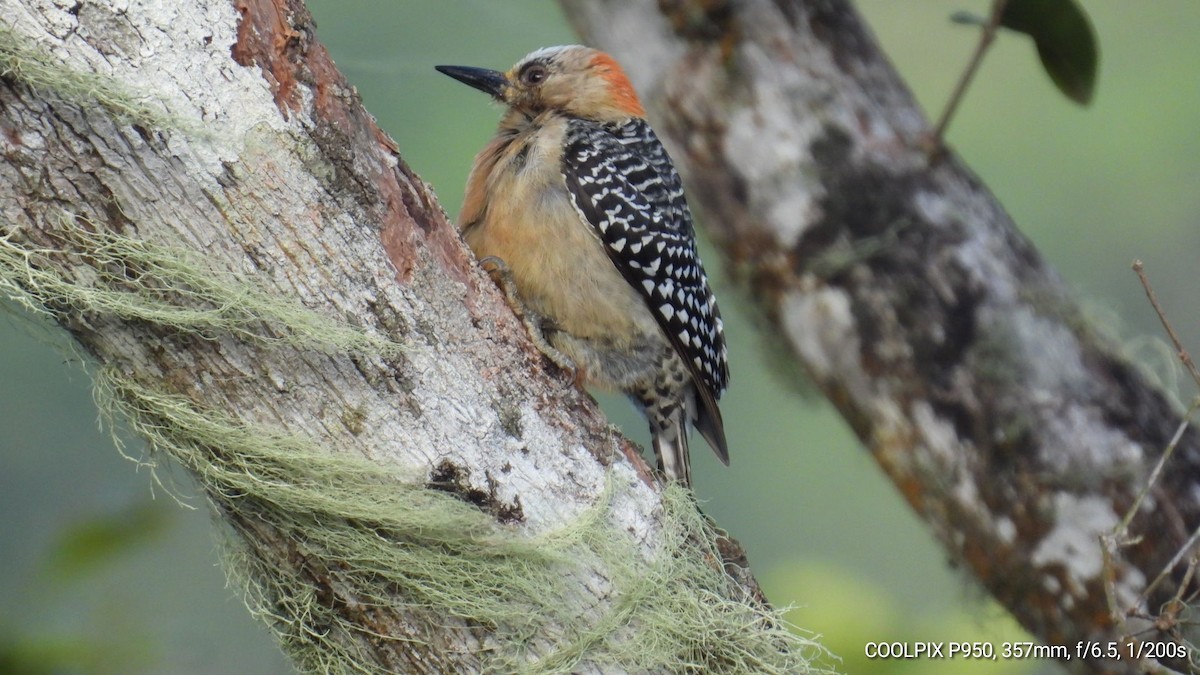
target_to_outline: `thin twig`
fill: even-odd
[[[1134,259],[1132,269],[1137,275],[1153,308],[1157,314],[1176,350],[1179,358],[1198,386],[1200,386],[1200,373],[1187,350],[1186,350],[1158,301],[1155,293],[1144,271],[1144,265],[1141,260]]]
[[[1173,454],[1183,434],[1191,423],[1191,418],[1200,408],[1200,395],[1193,400],[1169,443],[1156,464],[1142,489],[1120,523],[1109,536],[1101,536],[1105,570],[1112,575],[1111,556],[1117,547],[1127,545],[1129,527],[1149,491],[1157,483],[1165,465]],[[1200,373],[1162,308],[1144,269],[1143,262],[1135,259],[1131,267],[1140,280],[1148,299],[1174,346],[1180,360],[1200,387]],[[1126,614],[1130,615],[1147,602],[1150,595],[1167,577],[1200,540],[1200,528],[1197,528],[1155,578],[1143,590],[1136,602],[1129,607]],[[1175,599],[1179,602],[1196,569],[1196,557],[1194,553],[1182,583]],[[1115,595],[1109,585],[1111,580],[1106,579],[1106,596],[1109,602],[1110,615],[1116,611]]]
[[[1186,601],[1183,595],[1190,587],[1198,565],[1200,565],[1200,556],[1193,554],[1190,559],[1185,573],[1178,586],[1174,600],[1180,605],[1185,605],[1191,600],[1190,596]]]
[[[1170,562],[1166,564],[1158,575],[1143,591],[1136,602],[1131,606],[1131,610],[1141,606],[1147,602],[1150,595],[1154,590],[1180,562],[1200,539],[1200,528],[1197,528],[1191,536],[1177,552]]]
[[[1196,530],[1191,537],[1177,552],[1175,556],[1146,588],[1136,602],[1129,606],[1125,613],[1118,609],[1115,593],[1115,568],[1113,564],[1113,557],[1118,549],[1135,542],[1128,537],[1129,526],[1149,491],[1157,482],[1164,466],[1173,453],[1190,422],[1191,415],[1200,409],[1200,395],[1193,400],[1192,404],[1134,502],[1127,511],[1121,523],[1109,533],[1101,535],[1100,539],[1103,561],[1105,594],[1110,614],[1115,624],[1123,624],[1124,616],[1128,616],[1137,611],[1147,600],[1150,594],[1200,538],[1200,529]]]
[[[1125,538],[1129,525],[1139,509],[1145,497],[1158,480],[1164,466],[1170,458],[1190,423],[1190,419],[1200,406],[1200,395],[1193,400],[1176,431],[1151,473],[1134,502],[1127,512],[1117,531],[1121,539]]]
[[[987,22],[983,27],[980,40],[966,68],[960,77],[930,137],[934,154],[938,152],[943,148],[945,131],[981,63],[982,59],[996,36],[1007,0],[994,0],[991,14]]]
[[[1114,626],[1123,626],[1126,616],[1125,612],[1119,608],[1115,593],[1116,573],[1113,558],[1117,551],[1124,543],[1118,541],[1115,532],[1098,536],[1101,544],[1102,560],[1103,585],[1110,618]],[[1123,532],[1120,538],[1124,539]]]

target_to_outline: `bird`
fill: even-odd
[[[660,473],[690,487],[689,424],[696,428],[726,466],[730,459],[718,401],[729,385],[728,355],[720,312],[697,251],[693,221],[680,178],[666,149],[645,118],[645,111],[627,75],[609,53],[577,44],[536,49],[505,72],[470,66],[436,66],[436,70],[485,93],[506,108],[494,136],[473,160],[458,221],[459,234],[500,286],[541,352],[585,386],[624,393],[647,417]]]

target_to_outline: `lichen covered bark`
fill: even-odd
[[[848,2],[832,0],[634,2],[563,0],[568,13],[591,44],[613,51],[649,102],[650,116],[680,162],[703,225],[796,359],[826,393],[915,510],[927,521],[940,541],[1039,639],[1050,644],[1116,640],[1143,624],[1115,626],[1105,591],[1116,597],[1120,609],[1155,613],[1174,590],[1170,581],[1139,607],[1136,600],[1200,523],[1200,436],[1189,428],[1162,478],[1131,524],[1137,540],[1106,567],[1099,539],[1121,521],[1180,423],[1179,413],[1114,346],[1092,329],[1068,289],[975,176],[952,154],[931,157],[924,141],[929,128],[907,91]],[[1140,666],[1126,662],[1071,665],[1133,672]],[[1152,632],[1139,639],[1172,639]]]

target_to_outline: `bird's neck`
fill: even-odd
[[[559,123],[565,120],[578,119],[584,119],[570,113],[559,110],[527,110],[514,108],[509,110],[501,120],[499,127],[499,133],[508,136],[513,139],[546,126]],[[629,123],[636,118],[626,115],[614,115],[605,118],[597,119],[587,118],[590,123],[610,128],[617,128]]]
[[[508,110],[498,126],[501,134],[510,134],[514,137],[523,133],[543,127],[550,121],[562,115],[551,110],[530,110],[513,108]]]

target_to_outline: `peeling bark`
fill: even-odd
[[[1021,233],[984,185],[952,154],[932,162],[922,147],[929,125],[855,11],[843,0],[664,1],[658,2],[562,0],[569,16],[589,43],[613,53],[625,65],[685,176],[707,231],[796,359],[823,390],[947,550],[1043,643],[1068,645],[1074,669],[1140,673],[1137,661],[1079,660],[1074,648],[1085,641],[1107,643],[1149,626],[1134,620],[1117,626],[1106,602],[1106,585],[1123,609],[1155,615],[1185,572],[1180,565],[1142,607],[1136,600],[1200,524],[1200,435],[1190,428],[1132,524],[1135,539],[1106,569],[1099,540],[1122,520],[1181,421],[1180,415],[1123,355],[1091,328],[1066,286]],[[1172,636],[1150,630],[1132,640],[1171,641]]]

